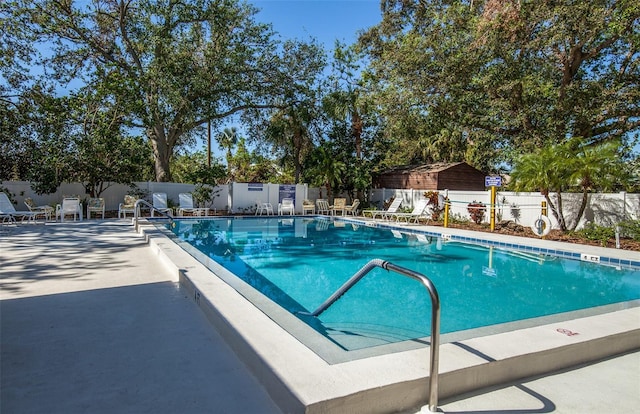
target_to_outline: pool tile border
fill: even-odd
[[[419,226],[423,227],[430,227],[439,231],[421,229],[415,225],[411,227],[385,222],[369,220],[362,220],[347,218],[335,218],[335,219],[353,222],[370,227],[385,228],[434,237],[443,237],[449,240],[480,245],[486,247],[494,247],[521,251],[529,253],[543,254],[597,263],[604,265],[634,270],[640,270],[640,252],[634,252],[622,250],[617,251],[624,255],[637,255],[638,261],[631,258],[606,256],[598,254],[592,254],[588,252],[590,246],[586,246],[562,242],[549,241],[542,239],[538,240],[531,238],[526,243],[513,243],[467,235],[457,234],[463,232],[471,233],[471,231],[449,228],[430,226]],[[531,243],[565,244],[564,248],[558,247],[546,247],[532,246]],[[601,250],[614,250],[607,248],[597,248]],[[583,251],[578,251],[581,247]]]

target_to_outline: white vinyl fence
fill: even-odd
[[[578,228],[582,228],[586,224],[591,222],[606,226],[610,226],[625,220],[640,220],[640,194],[631,194],[624,192],[617,193],[605,193],[589,194],[587,206]],[[496,199],[496,220],[510,220],[522,225],[529,226],[540,216],[542,202],[546,200],[540,193],[508,192],[498,191]],[[483,222],[490,222],[489,209],[491,202],[491,191],[453,191],[445,190],[439,192],[448,197],[451,203],[450,213],[452,217],[470,220],[467,205],[472,202],[481,202],[487,206]],[[424,197],[425,190],[398,189],[375,189],[370,192],[371,203],[381,208],[384,202],[393,197],[402,197],[403,201],[402,206],[411,207],[415,201]],[[577,215],[582,201],[582,193],[562,193],[562,200],[564,216],[567,224],[571,224]],[[558,228],[557,222],[548,207],[547,214],[551,221],[553,228]],[[556,204],[556,195],[552,194],[551,199]]]
[[[295,212],[301,214],[303,199],[327,198],[325,188],[309,188],[307,184],[285,184],[233,183],[215,187],[216,196],[205,205],[221,213],[242,214],[254,214],[257,202],[270,202],[277,214],[277,206],[283,198],[293,198],[295,202]],[[578,229],[591,222],[608,226],[624,220],[640,219],[640,194],[621,193],[590,194],[585,212],[579,224]],[[509,220],[529,227],[541,213],[541,204],[545,197],[538,193],[519,193],[498,191],[496,208],[497,220]],[[78,195],[82,198],[88,198],[82,185],[78,183],[64,183],[54,194],[38,195],[32,190],[29,182],[19,181],[7,181],[0,184],[10,191],[13,198],[17,203],[16,210],[25,210],[24,199],[30,196],[37,205],[48,205],[55,206],[66,195]],[[484,217],[485,222],[489,222],[490,191],[451,191],[445,190],[439,192],[448,197],[451,203],[450,213],[454,218],[471,219],[467,210],[467,205],[474,201],[483,203],[488,207]],[[393,197],[403,197],[403,206],[411,209],[417,200],[424,198],[425,190],[407,189],[372,189],[369,194],[370,203],[378,208],[382,208],[384,202]],[[137,182],[137,188],[147,193],[150,199],[152,192],[166,193],[171,205],[178,205],[178,194],[184,192],[192,192],[196,186],[188,184],[148,182]],[[114,184],[103,192],[107,210],[117,210],[125,195],[132,189],[128,185]],[[564,215],[569,225],[577,215],[583,194],[574,193],[562,193]],[[549,208],[548,215],[554,228],[559,227]],[[551,197],[555,201],[555,194]]]

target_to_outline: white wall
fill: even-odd
[[[210,207],[219,212],[225,212],[230,209],[233,214],[254,213],[257,201],[271,203],[276,213],[278,204],[282,197],[289,195],[280,191],[290,189],[295,193],[295,209],[298,214],[302,213],[302,204],[305,199],[316,200],[321,193],[326,199],[326,188],[308,188],[307,184],[271,184],[234,183],[215,187],[221,191],[210,203]],[[590,194],[585,213],[579,224],[578,229],[590,222],[608,226],[623,220],[640,219],[640,194],[621,193]],[[519,193],[498,191],[496,210],[499,219],[516,221],[520,225],[530,226],[539,215],[544,197],[539,193]],[[0,184],[1,186],[9,189],[17,203],[16,210],[27,210],[23,202],[26,197],[31,197],[37,205],[53,205],[60,203],[64,195],[78,195],[82,198],[88,198],[81,183],[63,183],[55,194],[37,195],[31,188],[29,182],[19,181],[7,181]],[[447,191],[451,206],[451,215],[469,219],[467,205],[474,200],[490,206],[490,190],[485,191]],[[400,189],[372,189],[369,198],[374,205],[381,209],[384,201],[392,197],[402,197],[404,207],[412,208],[415,201],[424,197],[425,190]],[[164,192],[177,206],[179,193],[193,191],[195,186],[191,184],[145,182],[139,182],[135,185],[151,194],[155,192]],[[103,192],[107,210],[117,210],[119,204],[130,189],[127,185],[115,184]],[[582,198],[581,193],[562,193],[564,216],[569,225],[577,214]],[[548,214],[554,228],[559,226],[549,209]],[[513,209],[519,209],[521,215],[516,219]],[[489,222],[488,209],[484,221]]]
[[[606,193],[590,194],[585,212],[577,228],[582,228],[586,223],[594,222],[600,225],[610,226],[615,223],[625,220],[640,218],[640,194],[631,194],[624,192],[618,193]],[[496,199],[496,214],[504,220],[511,220],[526,226],[531,225],[541,213],[541,203],[546,200],[540,193],[520,192],[522,193],[498,191]],[[467,205],[473,201],[481,202],[488,206],[483,222],[490,222],[489,207],[491,200],[490,189],[485,191],[447,191],[451,204],[450,215],[469,219]],[[403,206],[412,207],[415,200],[423,197],[425,190],[372,189],[370,197],[371,202],[381,208],[384,201],[390,198],[399,196],[403,198]],[[564,215],[568,225],[572,223],[578,212],[582,199],[582,193],[563,193],[562,198]],[[559,227],[549,208],[547,212],[554,228]],[[513,210],[519,210],[520,214],[517,220]],[[556,202],[554,193],[551,199]]]

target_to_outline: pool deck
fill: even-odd
[[[96,220],[80,222],[0,226],[0,413],[113,413],[173,413],[386,412],[384,400],[410,400],[400,412],[415,413],[414,389],[427,387],[423,377],[428,370],[428,350],[423,349],[329,366],[261,314],[248,309],[227,285],[206,278],[205,272],[153,231],[141,238],[126,220]],[[633,412],[640,406],[640,358],[639,343],[640,313],[634,308],[608,314],[441,346],[441,398],[438,405],[442,412],[572,413]],[[509,380],[510,360],[520,359],[519,365],[541,365],[539,374]],[[639,253],[589,247],[588,252],[605,256],[618,255],[637,261]],[[466,381],[486,376],[486,387],[479,389]],[[257,355],[248,350],[255,340],[264,346]],[[360,381],[379,392],[371,394],[359,390]],[[561,328],[580,335],[570,336],[557,332]],[[210,301],[221,309],[221,313],[211,312]],[[243,341],[232,330],[248,335]],[[549,375],[548,365],[560,368]],[[393,386],[402,382],[408,389]],[[522,357],[522,346],[529,347]]]

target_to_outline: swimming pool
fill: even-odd
[[[614,306],[640,298],[640,274],[637,270],[589,263],[531,251],[525,252],[447,240],[429,233],[411,234],[408,228],[402,230],[367,226],[356,221],[298,218],[257,218],[175,221],[172,230],[177,237],[227,269],[256,290],[292,313],[313,310],[364,264],[373,258],[380,258],[424,274],[432,280],[438,289],[442,305],[442,333],[449,333],[485,329],[525,320],[531,321],[581,310]],[[347,351],[408,340],[416,341],[428,335],[430,307],[429,296],[418,282],[379,269],[372,272],[317,319],[297,315],[329,340]],[[268,315],[269,308],[252,301]]]

